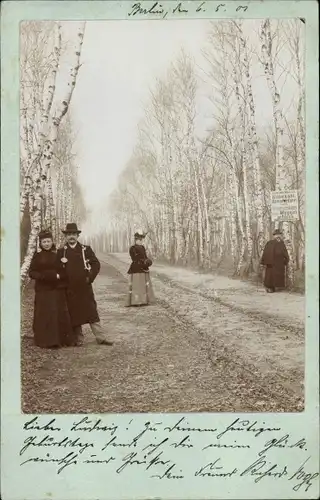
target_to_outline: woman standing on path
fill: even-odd
[[[150,277],[149,268],[152,264],[152,262],[147,256],[146,250],[143,244],[146,235],[141,231],[137,231],[134,236],[135,243],[130,247],[129,252],[132,262],[128,271],[129,276],[129,290],[126,307],[147,305],[154,302],[155,298]]]
[[[32,260],[29,271],[30,278],[35,280],[35,294],[33,324],[34,342],[38,347],[47,348],[56,348],[62,346],[67,346],[74,345],[73,333],[66,301],[65,291],[62,287],[64,278],[58,265],[56,251],[51,231],[41,231],[39,234],[39,251],[36,252]]]

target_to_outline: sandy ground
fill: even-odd
[[[282,291],[275,295],[271,294],[267,294],[261,284],[255,285],[247,281],[238,280],[215,274],[204,273],[184,268],[171,266],[160,264],[156,264],[151,267],[153,276],[167,276],[171,281],[195,292],[205,293],[208,297],[218,298],[230,305],[245,312],[263,314],[271,320],[274,319],[279,323],[283,323],[299,329],[304,329],[305,313],[305,297],[299,294]],[[115,258],[126,265],[122,268],[124,271],[131,261],[127,254],[113,254],[111,257]]]
[[[115,344],[111,347],[97,345],[89,329],[85,328],[85,345],[81,348],[67,348],[56,351],[39,349],[32,345],[31,330],[33,292],[29,288],[23,300],[22,336],[22,397],[23,411],[30,413],[179,412],[303,411],[304,342],[303,319],[303,296],[287,294],[266,295],[263,290],[239,281],[192,272],[166,266],[154,266],[152,272],[153,283],[158,302],[153,306],[138,308],[124,308],[127,289],[127,255],[111,255],[99,255],[103,266],[94,286],[101,320]],[[284,301],[287,305],[282,308],[278,300]]]

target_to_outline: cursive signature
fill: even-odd
[[[293,490],[298,492],[303,485],[305,488],[306,493],[311,486],[312,486],[313,482],[313,480],[319,477],[319,472],[307,472],[305,471],[305,467],[306,463],[311,459],[310,455],[299,467],[292,475],[292,476],[287,479],[291,481],[295,480],[295,485],[293,486]]]
[[[241,477],[249,475],[255,477],[254,483],[257,483],[266,477],[280,478],[288,474],[287,467],[286,465],[279,469],[277,468],[279,467],[277,463],[271,465],[271,462],[267,462],[265,454],[256,460],[243,471],[242,471],[240,475]]]

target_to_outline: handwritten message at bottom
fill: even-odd
[[[76,416],[71,425],[65,425],[64,417],[36,416],[26,417],[23,426],[23,437],[19,451],[20,467],[25,470],[36,467],[42,473],[67,476],[70,471],[80,467],[82,472],[89,475],[92,468],[100,468],[110,475],[121,476],[126,480],[133,473],[157,481],[177,482],[186,480],[201,481],[210,479],[213,484],[235,480],[256,485],[268,481],[286,482],[289,489],[296,493],[297,498],[301,498],[301,492],[309,492],[319,484],[319,472],[316,467],[317,461],[309,448],[309,444],[304,436],[291,435],[279,427],[269,427],[264,420],[242,419],[231,416],[228,424],[215,425],[213,417],[211,426],[192,425],[193,417],[171,416],[169,426],[166,419],[145,420],[141,423],[128,415],[128,419],[122,417],[120,426],[116,417],[99,418],[92,416]]]

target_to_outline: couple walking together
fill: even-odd
[[[100,263],[90,246],[79,244],[78,239],[81,232],[74,223],[69,223],[63,232],[66,240],[64,246],[56,251],[51,231],[42,231],[39,235],[39,251],[35,253],[30,266],[29,277],[35,280],[35,297],[33,327],[35,344],[40,347],[54,348],[64,346],[81,346],[83,342],[82,325],[89,324],[98,344],[103,345],[113,345],[112,341],[108,340],[106,335],[102,328],[92,287],[94,281],[100,270]]]
[[[80,243],[78,239],[81,232],[75,223],[69,223],[63,232],[65,236],[65,245],[56,251],[51,231],[41,231],[39,235],[39,250],[35,254],[30,265],[29,276],[35,280],[35,297],[33,322],[34,342],[38,347],[54,348],[68,346],[83,346],[83,338],[82,325],[89,324],[98,344],[103,345],[113,345],[112,341],[108,339],[101,324],[93,291],[92,284],[100,270],[100,263],[91,247]],[[145,234],[135,233],[135,243],[130,249],[130,254],[132,261],[129,271],[129,291],[127,305],[131,306],[148,304],[154,299],[149,273],[149,267],[153,262],[147,258],[143,242]]]

